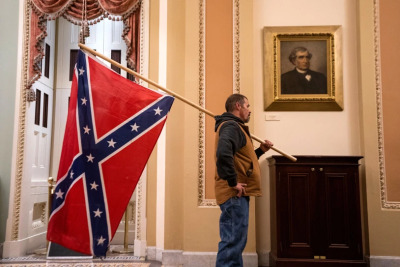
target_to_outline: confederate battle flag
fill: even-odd
[[[68,115],[54,196],[48,226],[47,239],[70,249],[89,255],[104,256],[113,237],[149,157],[154,147],[165,122],[174,99],[173,97],[143,87],[126,79],[98,62],[80,50],[72,84]]]

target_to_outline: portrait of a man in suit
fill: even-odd
[[[299,46],[292,49],[289,56],[289,60],[294,67],[292,70],[286,72],[281,75],[281,94],[327,94],[327,80],[326,75],[321,72],[310,70],[312,55],[307,48],[302,46]]]

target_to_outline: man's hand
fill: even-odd
[[[240,183],[236,183],[238,184],[234,187],[237,191],[238,189],[238,192],[237,197],[241,197],[241,196],[246,194],[245,188],[247,185],[248,184]]]
[[[260,147],[263,152],[267,152],[273,145],[273,143],[268,140],[264,140],[264,143],[262,143],[261,142]]]

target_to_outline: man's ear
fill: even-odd
[[[239,110],[240,110],[241,104],[238,102],[236,102],[235,105],[236,109]]]

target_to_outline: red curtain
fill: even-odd
[[[93,25],[105,18],[124,21],[124,28],[122,36],[127,46],[127,57],[128,67],[138,71],[139,69],[139,36],[140,12],[141,0],[30,0],[31,11],[30,34],[29,60],[27,89],[30,89],[33,83],[40,78],[41,72],[41,61],[43,57],[44,38],[46,37],[46,21],[62,16],[72,23],[79,25],[86,19],[89,25]]]
[[[46,19],[42,16],[36,14],[36,13],[32,12],[31,16],[30,25],[30,37],[29,48],[30,54],[28,64],[29,64],[28,71],[28,79],[26,87],[30,89],[34,82],[40,78],[41,72],[41,67],[42,59],[44,55],[43,48],[43,43],[46,36]]]
[[[128,17],[124,20],[124,26],[123,37],[127,47],[127,61],[128,67],[137,72],[139,72],[139,60],[140,56],[139,55],[140,51],[139,46],[140,21],[140,9],[137,9]]]

